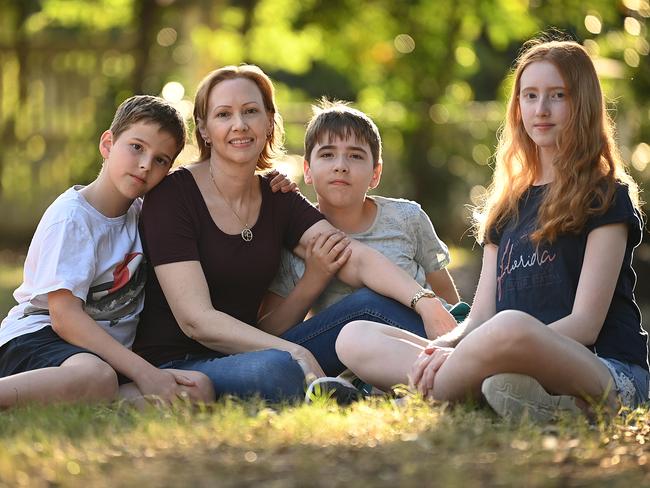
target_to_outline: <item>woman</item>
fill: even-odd
[[[280,338],[261,331],[256,326],[260,302],[278,267],[281,247],[286,247],[303,256],[309,241],[322,233],[334,234],[335,230],[310,203],[297,193],[271,193],[267,178],[255,175],[255,171],[269,168],[281,148],[283,126],[275,105],[273,84],[257,66],[244,66],[216,69],[201,82],[196,97],[194,114],[200,161],[169,175],[145,200],[142,215],[142,236],[152,267],[146,290],[146,302],[134,346],[135,350],[159,367],[198,370],[211,377],[218,395],[228,393],[243,396],[256,394],[273,401],[301,395],[305,376],[323,376],[320,361],[333,361],[335,340],[341,327],[349,320],[366,317],[371,301],[387,318],[386,323],[396,323],[405,313],[394,302],[366,293],[320,318],[300,324]],[[340,272],[340,278],[356,286],[368,286],[407,305],[415,298],[423,297],[420,286],[381,255],[355,242],[350,242],[351,256]],[[425,321],[437,323],[438,328],[449,330],[456,324],[437,299],[417,300],[417,311]],[[341,240],[331,251],[338,253],[347,241]]]

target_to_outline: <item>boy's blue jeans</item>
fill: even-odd
[[[304,375],[302,369],[289,353],[272,349],[225,356],[217,352],[210,355],[188,355],[184,358],[165,363],[159,367],[201,371],[212,380],[218,397],[225,394],[245,397],[257,395],[264,399],[274,402],[302,397],[304,390]],[[418,314],[395,301],[364,288],[356,291],[310,319],[298,324],[282,335],[283,339],[303,346],[311,352],[328,376],[339,375],[345,368],[336,355],[335,348],[336,339],[343,326],[354,320],[369,320],[401,328],[425,337],[423,322]]]

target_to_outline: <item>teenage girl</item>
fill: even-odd
[[[369,322],[348,323],[339,336],[336,349],[342,361],[362,379],[384,389],[407,381],[428,398],[456,401],[485,394],[490,404],[502,415],[519,416],[525,411],[540,421],[550,418],[555,408],[601,402],[613,409],[620,403],[630,408],[648,400],[647,335],[641,325],[641,316],[634,297],[635,274],[631,266],[633,250],[641,241],[643,223],[640,211],[637,185],[626,171],[620,157],[594,65],[584,48],[573,41],[529,41],[516,64],[512,92],[496,155],[496,167],[488,197],[476,225],[479,242],[483,245],[483,264],[474,302],[468,319],[452,332],[430,342],[396,329]]]

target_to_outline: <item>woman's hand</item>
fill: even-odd
[[[457,324],[456,320],[444,306],[440,300],[436,298],[430,298],[424,297],[417,302],[416,307],[416,311],[422,317],[427,338],[432,339],[445,334],[456,328]]]
[[[309,242],[306,248],[305,259],[305,276],[319,283],[327,283],[349,259],[351,255],[350,240],[343,232],[333,229],[333,230],[315,235]]]
[[[320,377],[324,377],[325,374],[321,367],[311,352],[304,347],[298,346],[298,348],[292,351],[289,351],[292,357],[300,366],[303,370],[306,381],[309,383]]]
[[[409,375],[409,384],[411,388],[420,393],[426,398],[432,398],[435,376],[450,354],[453,352],[453,348],[449,348],[435,347],[430,345],[422,351],[412,366]]]
[[[288,176],[274,169],[266,173],[266,177],[272,177],[270,184],[271,189],[274,193],[278,191],[285,193],[293,191],[298,191],[297,184],[290,180]]]

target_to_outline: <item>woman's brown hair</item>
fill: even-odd
[[[193,115],[195,124],[195,135],[200,154],[200,160],[210,159],[210,146],[206,144],[200,133],[199,126],[201,122],[206,120],[208,108],[209,95],[213,88],[222,81],[240,78],[247,79],[255,83],[261,93],[265,109],[272,119],[271,132],[257,163],[257,170],[267,169],[272,167],[274,159],[284,153],[284,131],[282,119],[277,109],[275,101],[275,92],[273,84],[269,77],[257,66],[244,64],[239,66],[227,66],[211,71],[200,83],[195,98]]]

